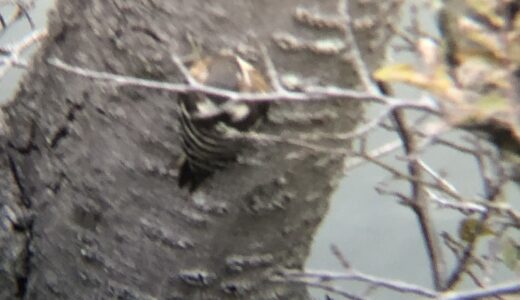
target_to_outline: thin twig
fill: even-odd
[[[284,279],[280,282],[298,284],[302,284],[306,286],[320,289],[347,298],[345,299],[358,300],[367,300],[364,298],[362,298],[355,295],[345,290],[340,289],[323,283],[317,282],[312,282],[302,279]],[[277,282],[279,281],[275,281],[273,282]]]
[[[279,78],[280,78],[277,71],[275,66],[269,54],[267,49],[264,45],[260,45],[260,48],[262,55],[265,67],[272,87],[274,91],[281,92],[286,92],[286,90],[281,83]]]
[[[21,40],[15,43],[0,47],[0,79],[4,76],[11,67],[15,67],[26,68],[28,65],[27,61],[21,58],[23,52],[36,43],[41,41],[47,37],[48,33],[46,29],[42,30],[34,31],[27,36]]]
[[[430,103],[418,101],[414,99],[409,100],[390,97],[336,87],[323,87],[311,86],[306,88],[301,92],[288,91],[284,92],[258,93],[243,93],[204,85],[196,83],[191,84],[187,83],[172,83],[145,79],[129,76],[118,75],[113,73],[101,72],[75,66],[66,63],[56,58],[49,58],[48,63],[60,69],[88,78],[114,84],[118,86],[137,86],[145,88],[156,89],[179,93],[184,93],[195,92],[225,98],[232,101],[255,102],[298,101],[322,101],[337,100],[337,98],[342,98],[346,100],[359,100],[368,101],[390,105],[397,108],[407,108],[438,113],[437,109]]]
[[[412,208],[416,215],[419,223],[421,227],[422,235],[426,244],[429,256],[434,285],[437,290],[441,290],[444,285],[446,273],[446,265],[442,251],[434,224],[429,211],[428,198],[425,187],[418,182],[422,180],[423,172],[418,159],[410,159],[408,163],[408,172],[413,178],[417,178],[417,181],[410,181],[412,192]],[[414,135],[409,131],[406,119],[402,111],[395,110],[393,114],[395,123],[404,146],[405,152],[408,157],[416,153],[417,143]]]
[[[380,158],[393,152],[400,148],[402,145],[401,139],[398,139],[378,147],[374,149],[367,152],[364,152],[366,157],[370,157],[372,160]],[[361,159],[359,158],[355,160],[351,159],[345,162],[345,171],[349,171],[354,169],[368,162],[366,159]]]
[[[354,281],[367,283],[379,287],[403,293],[408,293],[426,297],[429,298],[434,298],[438,296],[438,293],[429,289],[416,285],[400,281],[380,278],[360,272],[352,268],[345,272],[314,271],[308,271],[304,272],[298,271],[289,271],[284,272],[284,276],[289,280],[300,279],[298,278],[313,279],[318,282],[343,281]]]
[[[445,296],[439,298],[439,300],[464,300],[483,299],[487,297],[490,297],[503,295],[520,293],[520,282],[517,280],[510,282],[497,285],[489,286],[485,288],[470,290],[471,291],[452,292],[454,291],[447,292]]]

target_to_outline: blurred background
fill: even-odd
[[[320,227],[315,239],[307,267],[314,270],[342,271],[342,267],[331,251],[331,245],[336,245],[353,267],[360,271],[376,276],[391,279],[395,279],[432,288],[432,283],[428,260],[416,217],[409,208],[398,204],[396,199],[378,194],[374,188],[381,181],[390,177],[388,173],[373,165],[366,163],[348,171],[331,200],[329,213]],[[448,148],[436,146],[427,151],[424,157],[427,162],[439,172],[463,194],[469,195],[482,194],[480,181],[475,162],[472,158]],[[0,103],[8,101],[16,91],[17,83],[25,71],[13,68],[6,76],[0,79]],[[461,215],[448,210],[433,209],[438,231],[456,232]],[[0,33],[0,45],[6,45],[19,39],[30,32],[30,25],[22,19],[6,32]],[[36,26],[41,28],[46,25],[46,12],[53,7],[54,0],[37,0],[31,15]],[[382,130],[372,133],[368,147],[375,148],[397,139],[396,134]],[[371,299],[417,299],[417,296],[409,296],[384,290],[371,291]],[[349,283],[341,286],[355,293],[363,293],[367,291],[367,286],[363,284]],[[426,12],[423,19],[425,27],[435,33],[433,12]],[[404,166],[403,161],[398,158],[404,154],[397,152],[388,156],[385,161],[392,165]],[[419,96],[416,91],[401,87],[397,90],[398,96],[412,97]],[[520,208],[518,188],[512,186],[507,190],[510,194],[509,199],[516,199],[516,205]],[[464,133],[452,133],[446,138],[460,142]],[[374,106],[367,109],[367,118],[378,114],[379,108]],[[326,293],[313,289],[313,296],[317,299],[325,299]],[[496,279],[512,275],[505,270],[500,270],[496,275]],[[402,188],[403,192],[408,192],[408,185],[396,182],[396,188]],[[413,61],[413,57],[396,55],[397,60]],[[1,6],[2,14],[9,15],[10,6]],[[330,294],[331,299],[342,299]],[[452,255],[446,251],[446,258]]]

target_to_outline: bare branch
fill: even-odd
[[[520,282],[516,281],[511,282],[497,285],[489,286],[485,288],[472,290],[468,291],[455,292],[451,291],[447,293],[442,297],[439,298],[439,300],[463,300],[482,299],[486,297],[490,297],[510,294],[519,293],[520,291]]]
[[[408,100],[379,95],[336,87],[322,87],[312,86],[305,88],[303,92],[284,91],[286,92],[256,93],[242,93],[213,87],[195,83],[172,83],[150,80],[104,72],[100,72],[71,65],[64,62],[56,58],[50,58],[48,63],[60,69],[88,78],[101,81],[106,84],[110,83],[119,86],[136,86],[147,88],[163,90],[178,93],[185,93],[194,92],[221,97],[234,101],[255,102],[298,101],[321,101],[336,100],[340,98],[347,100],[361,100],[385,104],[397,108],[406,108],[437,113],[437,109],[432,103],[413,100]]]
[[[260,48],[264,62],[265,67],[272,87],[273,87],[274,91],[281,92],[286,92],[286,90],[283,86],[280,81],[280,78],[277,71],[275,66],[270,56],[269,55],[267,48],[263,45],[261,45]]]
[[[415,285],[400,281],[380,278],[360,272],[352,268],[345,272],[315,271],[306,271],[306,272],[286,270],[283,274],[289,280],[291,280],[303,278],[308,280],[311,279],[315,282],[346,281],[355,281],[367,283],[379,287],[407,294],[413,294],[430,298],[434,298],[438,296],[437,292]]]
[[[4,46],[0,46],[0,78],[2,78],[12,66],[23,68],[26,68],[28,64],[25,60],[20,57],[24,51],[37,42],[41,41],[48,36],[47,30],[40,30],[38,31],[34,31],[30,34],[21,40],[15,43]]]

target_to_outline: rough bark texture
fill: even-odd
[[[343,155],[316,152],[282,143],[256,143],[244,156],[243,162],[215,176],[193,195],[177,188],[176,162],[180,155],[178,127],[178,107],[173,94],[136,88],[117,88],[60,71],[44,62],[48,57],[55,56],[69,63],[103,71],[176,82],[181,79],[170,57],[172,52],[187,56],[192,50],[185,37],[188,31],[209,51],[240,47],[255,56],[256,40],[266,44],[280,73],[291,72],[318,78],[320,82],[352,86],[356,81],[353,69],[338,56],[317,55],[302,51],[292,53],[281,51],[272,42],[272,32],[286,31],[309,39],[326,36],[339,36],[337,32],[304,27],[293,20],[292,14],[297,6],[311,7],[325,13],[334,13],[337,1],[329,0],[238,1],[74,0],[57,2],[57,10],[51,17],[50,34],[14,102],[5,109],[9,131],[0,161],[2,201],[0,229],[0,299],[308,299],[305,287],[276,284],[269,281],[278,267],[303,268],[315,230],[327,210],[327,200],[342,172]],[[360,107],[352,102],[338,100],[313,104],[282,103],[273,105],[262,131],[276,134],[348,132],[359,117]],[[344,143],[323,142],[323,146],[348,146]],[[363,33],[364,48],[373,35]]]

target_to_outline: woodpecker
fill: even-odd
[[[190,192],[195,191],[202,182],[219,170],[225,169],[236,161],[237,156],[244,145],[244,141],[227,135],[228,130],[233,130],[245,132],[252,129],[266,116],[268,103],[254,103],[234,102],[228,99],[205,95],[200,93],[179,94],[180,120],[183,152],[184,156],[181,163],[178,180],[178,185],[182,188],[187,186]],[[220,54],[212,57],[205,57],[194,62],[189,69],[191,76],[199,82],[208,86],[248,93],[264,93],[270,90],[269,85],[263,75],[251,64],[236,55],[226,54]]]

